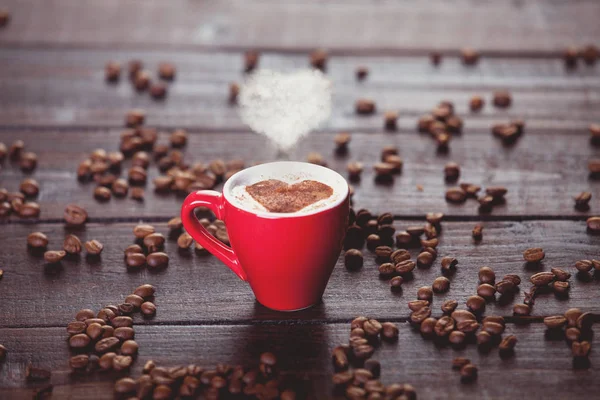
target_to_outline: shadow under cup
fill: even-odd
[[[231,251],[224,245],[226,254],[221,254],[223,250],[214,248],[209,240],[202,235],[198,237],[188,230],[200,244],[223,261],[242,278],[248,281],[258,301],[263,305],[274,310],[291,311],[307,308],[319,303],[333,269],[339,257],[347,225],[349,210],[349,194],[347,181],[333,170],[313,164],[298,162],[273,162],[252,167],[236,173],[224,184],[223,195],[217,194],[216,204],[211,208],[226,224],[231,246]],[[297,181],[308,179],[319,181],[333,188],[335,198],[331,203],[304,213],[273,213],[255,210],[235,198],[231,189],[241,185],[245,186],[267,179],[277,179],[290,182]],[[193,201],[211,192],[209,196],[215,196],[213,191],[200,191],[189,195],[184,204],[182,218],[187,229],[185,214],[190,211],[190,204],[207,205]]]

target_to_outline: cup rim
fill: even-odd
[[[346,179],[336,171],[332,169],[315,164],[297,161],[275,161],[256,165],[239,171],[230,177],[224,184],[222,193],[224,197],[230,205],[245,212],[261,217],[275,219],[304,217],[321,213],[334,208],[343,203],[347,198],[349,194],[349,188]],[[290,213],[279,213],[252,209],[244,207],[231,199],[231,187],[236,180],[241,175],[251,173],[253,169],[257,169],[264,168],[267,164],[276,167],[279,165],[298,165],[302,167],[324,172],[328,174],[333,174],[346,184],[342,187],[342,192],[336,201],[328,205],[316,209],[312,211],[301,213],[296,212]]]

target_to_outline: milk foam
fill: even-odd
[[[300,210],[290,214],[302,214],[311,212],[326,207],[335,203],[345,194],[334,185],[316,177],[311,174],[301,173],[278,174],[276,173],[256,175],[249,177],[248,181],[240,182],[232,188],[230,193],[236,205],[241,208],[259,212],[269,212],[263,205],[258,202],[246,191],[246,187],[265,180],[274,179],[287,183],[291,185],[306,180],[312,180],[320,182],[329,186],[333,189],[333,194],[329,197],[309,205]]]

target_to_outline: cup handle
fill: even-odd
[[[201,190],[188,195],[184,201],[181,212],[181,218],[186,231],[198,242],[227,266],[243,281],[247,281],[247,276],[240,264],[238,258],[232,248],[224,244],[211,235],[207,230],[198,220],[194,212],[197,207],[205,207],[211,210],[215,214],[217,218],[223,220],[224,199],[222,194],[218,192],[210,190]]]

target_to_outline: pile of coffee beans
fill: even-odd
[[[450,139],[452,134],[458,134],[462,132],[463,124],[463,120],[454,113],[454,104],[449,101],[442,101],[428,114],[423,115],[418,119],[417,130],[421,132],[429,133],[437,144],[438,151],[443,153],[448,151]]]
[[[592,327],[594,323],[597,323],[599,319],[598,315],[590,312],[584,312],[577,308],[570,308],[563,315],[549,316],[544,319],[544,323],[547,327],[546,338],[552,339],[564,337],[571,350],[574,361],[574,368],[584,367],[588,369],[589,365],[588,357],[590,352],[593,335]]]
[[[133,88],[138,92],[148,91],[153,99],[163,99],[167,94],[167,83],[174,80],[176,73],[176,68],[171,62],[161,62],[158,66],[157,76],[161,80],[155,81],[152,80],[152,76],[150,72],[144,69],[143,61],[139,60],[131,60],[128,64],[128,76]],[[105,66],[105,77],[108,82],[112,83],[116,83],[120,81],[122,67],[120,62],[114,61],[108,61]]]
[[[137,356],[139,347],[135,339],[132,314],[140,311],[144,317],[153,317],[156,312],[156,307],[153,302],[155,289],[152,285],[144,284],[135,289],[131,295],[127,296],[124,302],[118,305],[107,305],[97,313],[89,309],[83,309],[77,312],[74,320],[67,325],[67,332],[69,336],[68,344],[72,353],[69,363],[72,370],[79,373],[91,373],[97,370],[107,371],[111,370],[118,371],[128,370]]]
[[[499,186],[491,186],[486,188],[485,194],[478,197],[481,187],[474,184],[463,182],[457,187],[450,188],[446,191],[445,198],[448,203],[459,204],[465,203],[468,198],[473,198],[478,200],[480,213],[487,213],[491,212],[494,206],[506,203],[505,196],[508,191],[505,187]]]
[[[334,385],[334,395],[342,395],[349,399],[372,398],[386,398],[395,399],[399,398],[416,399],[417,395],[413,386],[409,384],[393,384],[385,385],[380,381],[381,365],[377,360],[371,359],[380,341],[397,342],[399,334],[399,329],[394,323],[388,322],[381,323],[375,319],[359,316],[351,322],[349,344],[343,344],[334,348],[332,352],[332,360],[335,373],[331,378]]]
[[[152,398],[157,399],[193,398],[215,399],[235,397],[242,398],[275,399],[290,400],[306,398],[305,382],[293,376],[282,374],[279,370],[277,357],[273,353],[267,352],[260,355],[258,366],[253,368],[247,368],[241,365],[232,366],[227,364],[217,364],[215,368],[210,369],[194,364],[183,366],[175,366],[168,368],[157,366],[155,362],[150,360],[145,363],[142,374],[136,379],[125,377],[116,381],[114,387],[115,394],[119,396],[133,396],[140,399]]]
[[[40,188],[39,184],[35,179],[28,177],[20,183],[18,191],[10,192],[4,188],[0,188],[0,218],[4,218],[13,214],[21,218],[39,218],[41,211],[40,205],[33,200],[38,196]],[[37,166],[37,155],[29,151],[25,151],[25,143],[21,140],[17,140],[8,148],[4,143],[0,142],[0,163],[3,163],[6,158],[10,159],[10,164],[19,166],[23,173],[29,174],[34,171]]]
[[[146,224],[139,224],[132,229],[137,243],[129,246],[124,250],[125,256],[125,262],[128,270],[139,270],[146,266],[150,269],[156,270],[166,268],[169,262],[169,256],[163,250],[166,239],[161,233],[157,233],[153,225]]]

